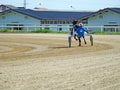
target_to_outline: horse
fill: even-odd
[[[83,38],[85,44],[87,44],[85,37],[85,35],[90,36],[91,47],[92,45],[93,47],[93,38],[91,34],[89,33],[88,32],[85,28],[82,27],[83,24],[81,22],[79,27],[77,24],[77,21],[73,21],[73,27],[70,31],[70,36],[68,38],[69,47],[71,47],[71,39],[73,36],[76,41],[78,40],[79,42],[79,46],[81,46],[81,38]],[[82,34],[78,33],[79,30],[77,30],[81,27],[83,31]]]
[[[70,33],[70,36],[68,38],[69,47],[71,47],[71,41],[73,36],[75,40],[78,41],[79,41],[79,46],[81,46],[81,38],[83,38],[85,44],[87,44],[85,37],[85,36],[89,36],[90,38],[90,42],[92,47],[93,45],[93,38],[91,34],[87,31],[88,32],[85,32],[83,36],[78,36],[76,32],[76,30],[74,33],[73,29]]]
[[[85,44],[87,44],[85,37],[85,36],[89,36],[90,38],[90,42],[92,47],[93,45],[93,38],[92,33],[91,35],[88,31],[83,33],[85,34],[82,36],[80,36],[76,35],[78,34],[74,35],[74,39],[77,41],[78,39],[79,43],[79,46],[81,46],[81,38],[83,38]]]

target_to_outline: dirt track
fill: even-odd
[[[78,41],[77,43],[74,39],[72,42],[72,48],[68,48],[68,46],[67,39],[68,35],[45,34],[0,34],[0,90],[120,90],[120,35],[93,35],[94,39],[94,46],[90,46],[89,39],[90,38],[86,37],[87,39],[88,44],[86,45],[85,46],[83,42],[81,47],[78,46]]]

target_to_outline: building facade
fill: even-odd
[[[96,26],[96,28],[93,28],[98,30],[102,29],[100,28],[102,27],[103,31],[111,31],[109,32],[116,31],[116,32],[120,31],[120,8],[105,8],[107,9],[100,10],[94,13],[93,13],[87,17],[84,18],[87,18],[88,22],[88,24],[86,25],[91,26]],[[101,26],[101,27],[97,28],[97,26]]]
[[[119,32],[120,30],[120,8],[106,8],[102,10],[100,10],[96,12],[88,12],[70,11],[52,11],[48,10],[40,11],[35,10],[27,9],[20,7],[16,7],[10,6],[5,7],[5,5],[1,5],[3,6],[0,6],[2,12],[0,12],[0,29],[4,29],[4,30],[8,29],[17,30],[32,30],[49,29],[55,31],[68,31],[72,28],[72,24],[73,20],[78,20],[78,22],[82,22],[88,29],[95,30],[110,31],[110,32],[114,31]]]
[[[13,29],[22,30],[34,30],[45,29],[49,29],[55,31],[67,31],[71,29],[72,28],[72,24],[73,20],[76,20],[81,21],[81,19],[79,19],[93,12],[81,12],[75,11],[77,12],[73,11],[48,11],[50,10],[42,11],[38,11],[29,9],[21,8],[11,8],[6,10],[5,10],[0,13],[0,24],[1,28],[6,29],[11,29],[15,30]],[[7,28],[4,27],[6,26]],[[13,26],[15,27],[12,27]]]

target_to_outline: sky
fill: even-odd
[[[119,7],[120,9],[120,0],[75,0],[77,1],[73,0],[26,0],[26,8],[31,9],[35,9],[33,8],[38,7],[47,8],[51,10],[51,9],[54,10],[68,10],[81,11],[85,11],[83,10],[90,11],[96,11],[101,9],[115,7]],[[0,0],[0,4],[4,4],[11,5],[18,7],[23,7],[24,0]]]

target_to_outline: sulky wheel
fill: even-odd
[[[69,49],[71,46],[71,36],[69,36],[68,39]]]
[[[93,45],[93,37],[94,36],[90,35],[90,41],[92,47]]]

